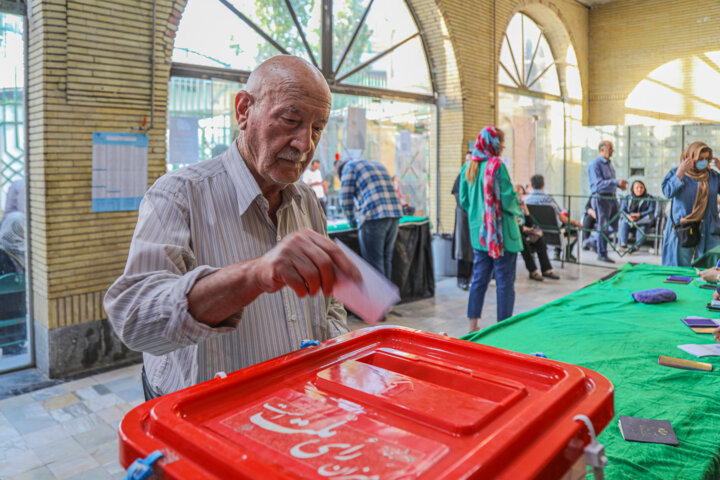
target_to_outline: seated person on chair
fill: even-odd
[[[622,248],[628,248],[628,234],[637,227],[637,239],[632,252],[638,251],[638,246],[642,244],[648,231],[654,220],[654,214],[657,203],[652,201],[653,197],[647,193],[644,182],[637,180],[632,183],[631,193],[622,199],[621,210],[625,215],[620,216],[619,235]],[[631,224],[627,217],[629,217],[635,225]]]
[[[530,178],[532,188],[532,192],[525,198],[526,205],[547,205],[552,206],[555,211],[559,224],[565,226],[570,225],[577,228],[581,228],[582,224],[575,220],[570,220],[566,211],[562,210],[552,196],[544,192],[544,176],[537,174]],[[571,232],[568,230],[567,260],[576,261],[571,252],[574,245],[577,240],[577,235],[571,235]],[[560,247],[555,247],[555,259],[560,260]]]
[[[12,213],[5,215],[0,223],[0,275],[11,273],[23,274],[25,270],[25,215],[17,210]]]
[[[357,282],[362,276],[349,258],[328,237],[325,217],[315,193],[300,179],[315,151],[330,114],[331,92],[321,72],[307,61],[287,54],[269,58],[254,70],[234,101],[239,134],[228,150],[216,158],[166,173],[144,195],[124,272],[105,295],[104,306],[115,331],[129,348],[144,353],[143,387],[148,400],[213,378],[217,371],[231,372],[298,349],[302,339],[324,340],[348,332],[345,309],[330,295],[341,273]]]
[[[518,194],[518,201],[520,208],[524,215],[524,225],[521,225],[521,230],[523,246],[521,253],[531,280],[542,281],[546,278],[558,279],[561,278],[552,271],[552,265],[547,254],[547,246],[544,240],[542,230],[537,226],[535,226],[526,204],[524,202],[521,197],[524,193],[524,189],[522,185],[516,185],[515,190]],[[533,253],[537,253],[538,258],[540,265],[540,271],[539,271],[534,259]]]

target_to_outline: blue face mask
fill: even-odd
[[[698,170],[704,170],[708,165],[708,160],[698,160],[695,164],[695,168]]]

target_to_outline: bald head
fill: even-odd
[[[257,101],[263,101],[268,94],[272,95],[274,92],[295,91],[301,94],[307,94],[318,95],[319,97],[326,96],[329,103],[331,94],[326,81],[321,72],[314,66],[302,58],[288,55],[279,55],[266,60],[253,71],[248,79],[245,90],[252,94]]]

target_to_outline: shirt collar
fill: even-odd
[[[262,195],[260,188],[239,151],[237,145],[237,138],[223,155],[222,160],[223,164],[235,188],[238,201],[239,212],[242,216],[254,201],[260,201],[267,209],[267,201]],[[302,197],[296,184],[290,184],[283,191],[282,203],[278,211],[282,210],[288,206],[290,201],[294,201],[305,214]]]

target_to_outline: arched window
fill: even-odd
[[[512,18],[503,37],[500,56],[499,83],[507,86],[529,91],[545,93],[556,96],[560,96],[560,86],[558,78],[557,67],[546,39],[539,27],[526,15],[519,13]]]
[[[526,13],[517,13],[511,18],[502,40],[498,69],[498,100],[499,126],[506,132],[505,153],[514,183],[527,184],[534,174],[544,175],[546,192],[555,195],[558,203],[563,204],[563,195],[582,193],[580,186],[587,180],[582,177],[580,144],[578,136],[582,130],[582,88],[576,56],[568,34],[559,18],[547,8],[537,7],[532,12],[544,20],[545,26],[541,27]],[[579,208],[577,204],[564,207],[573,209],[573,215],[577,218]],[[548,36],[555,42],[551,46]]]
[[[169,130],[168,169],[211,158],[230,145],[236,135],[232,100],[254,68],[269,57],[284,53],[300,56],[317,66],[326,78],[333,94],[331,117],[316,153],[321,162],[321,169],[329,183],[329,217],[339,214],[334,199],[339,183],[333,176],[334,158],[366,158],[379,161],[401,179],[403,191],[408,192],[419,214],[427,214],[428,166],[434,155],[435,95],[425,50],[414,16],[404,0],[189,0],[178,29],[173,52],[172,78],[169,88]]]

